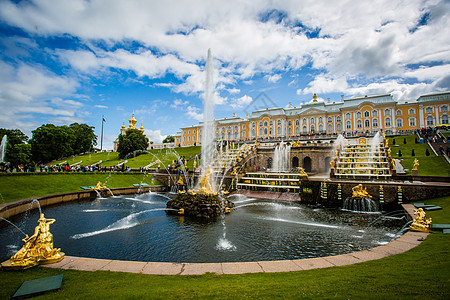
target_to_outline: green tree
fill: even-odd
[[[73,129],[68,126],[56,126],[52,124],[45,124],[32,131],[33,135],[30,141],[33,159],[37,162],[47,163],[53,160],[58,159],[72,155],[73,151],[72,147],[75,143],[75,138]]]
[[[135,151],[140,150],[144,150],[148,148],[149,142],[148,138],[139,130],[135,129],[130,129],[126,131],[125,135],[119,135],[119,138],[117,151],[119,154],[119,158],[123,159],[129,154]]]
[[[32,155],[31,154],[31,145],[29,144],[17,144],[12,147],[12,151],[9,157],[8,161],[10,162],[12,168],[22,164],[27,165],[34,164],[31,160]]]
[[[166,143],[171,143],[175,142],[175,138],[172,136],[170,135],[168,136],[161,142]]]
[[[94,133],[94,127],[86,125],[88,124],[82,124],[74,123],[69,126],[73,131],[73,135],[74,137],[72,147],[73,154],[78,154],[88,152],[93,150],[93,147],[97,145],[97,137]]]
[[[10,129],[0,128],[0,142],[4,135],[7,135],[7,142],[6,155],[5,160],[11,163],[11,159],[17,160],[15,156],[14,158],[15,153],[19,148],[15,149],[15,145],[25,144],[28,140],[29,139],[21,130],[17,129]],[[26,160],[27,161],[31,160],[29,156]],[[23,162],[24,164],[27,162]]]

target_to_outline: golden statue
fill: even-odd
[[[175,162],[176,161],[172,160],[172,168],[175,169]]]
[[[176,184],[179,185],[184,185],[184,182],[182,176],[179,176],[179,178]]]
[[[26,269],[41,264],[47,264],[59,262],[64,258],[65,254],[58,249],[53,248],[53,236],[50,232],[49,227],[57,220],[53,219],[45,219],[44,214],[40,214],[40,217],[38,221],[38,225],[35,229],[34,234],[31,236],[26,235],[23,240],[24,244],[22,248],[7,261],[1,264],[3,268],[10,269]]]
[[[187,169],[187,162],[189,161],[185,160],[184,164],[184,168]]]
[[[413,220],[412,224],[410,226],[411,230],[415,231],[428,232],[429,232],[429,229],[432,222],[432,218],[427,219],[425,211],[421,208],[418,209],[413,211],[415,216],[416,214],[417,218]]]
[[[195,160],[194,159],[193,168],[194,173],[196,169],[196,167],[197,165]]]
[[[391,159],[391,163],[393,168],[395,168],[396,165],[395,160],[396,159]]]
[[[331,159],[330,164],[331,169],[334,169],[335,168],[335,164],[336,164],[334,160],[332,160]]]
[[[91,187],[88,189],[93,190],[102,190],[107,189],[106,186],[102,185],[103,184],[99,181],[96,185],[95,187]]]
[[[391,149],[389,148],[387,150],[389,158],[391,155]]]
[[[200,193],[209,194],[213,194],[213,189],[210,182],[210,178],[212,171],[211,166],[208,166],[208,170],[207,171],[201,179],[199,185],[200,185],[200,189],[199,191]]]
[[[372,196],[366,191],[366,187],[365,189],[362,184],[360,184],[352,188],[352,198],[372,198]]]
[[[419,161],[416,157],[414,160],[414,164],[412,170],[418,170],[419,162]]]
[[[233,171],[232,170],[231,175],[237,175],[238,173],[238,171],[239,167],[235,167]]]
[[[184,194],[187,192],[184,190],[178,190],[177,193],[180,194]]]
[[[389,147],[389,139],[386,139],[385,142],[385,146],[388,147]]]
[[[297,168],[299,171],[301,177],[308,177],[307,173],[305,172],[304,168],[300,167],[297,167]]]

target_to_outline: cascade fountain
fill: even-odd
[[[338,137],[335,153],[336,157],[331,163],[331,176],[344,179],[387,179],[391,177],[390,165],[381,136],[378,132],[367,145],[366,138],[360,138],[357,144],[353,144]]]
[[[5,162],[5,158],[7,142],[7,135],[5,134],[2,139],[1,141],[0,148],[0,163],[3,162]]]
[[[291,146],[288,144],[281,142],[280,144],[275,147],[274,154],[273,162],[271,171],[276,173],[287,172],[288,170],[290,155]]]

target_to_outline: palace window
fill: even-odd
[[[234,129],[237,130],[238,128],[237,124],[236,126],[235,124]]]
[[[319,117],[319,123],[322,123],[323,122],[323,118],[321,117]]]
[[[268,126],[268,122],[266,120],[264,123],[265,128],[266,127]]]
[[[346,122],[346,129],[351,129],[351,122],[352,121],[348,120]]]
[[[262,125],[263,127],[263,122],[261,120],[259,123],[260,128]]]
[[[399,127],[403,127],[403,122],[401,118],[398,118],[396,121],[398,129]]]
[[[342,127],[340,123],[338,123],[337,126],[337,130],[338,132],[342,131]]]
[[[252,122],[252,127],[255,128],[256,127],[256,123],[254,122]]]
[[[336,120],[337,122],[341,122],[341,117],[339,116],[337,116]]]
[[[273,130],[271,126],[269,129],[269,135],[273,135]]]
[[[387,109],[384,111],[384,115],[387,116],[391,115],[390,114],[390,110],[388,109]]]
[[[434,124],[434,118],[432,116],[428,116],[426,119],[426,122],[427,126],[433,126]]]
[[[264,128],[264,135],[267,135],[268,131],[267,132],[267,128]]]
[[[259,129],[259,135],[263,135],[263,129],[261,126]]]
[[[448,115],[442,115],[441,120],[441,124],[449,124],[448,119]]]
[[[412,117],[410,118],[409,119],[409,126],[411,127],[415,127],[416,125],[416,118]]]
[[[378,115],[378,111],[374,110],[373,109],[372,115],[373,117],[377,117]]]
[[[236,140],[238,138],[238,134],[236,131],[234,134],[234,139]]]
[[[190,134],[190,130],[188,130],[188,134]]]
[[[330,116],[328,119],[329,124],[330,123],[332,122],[332,118]]]
[[[231,140],[231,132],[228,132],[228,140]]]
[[[319,126],[319,132],[322,133],[323,131],[323,126],[321,123]]]
[[[369,111],[365,111],[364,113],[364,117],[370,117],[370,112]]]
[[[188,136],[188,142],[190,142],[190,136]]]
[[[246,125],[244,123],[242,126],[242,129],[246,129]]]
[[[312,117],[310,120],[310,123],[314,123],[315,121],[316,120]]]
[[[273,121],[270,121],[269,124],[271,126],[273,126]]]
[[[281,125],[281,120],[277,120],[277,125]]]
[[[356,116],[357,118],[361,118],[362,116],[361,112],[357,112]]]
[[[373,119],[372,124],[373,126],[371,127],[377,128],[378,126],[378,120],[377,119]]]
[[[288,132],[289,135],[292,135],[292,128],[289,127]]]
[[[370,126],[370,120],[365,120],[365,128],[369,128]]]
[[[244,130],[241,135],[242,135],[242,138],[245,138],[246,137],[246,133]]]
[[[304,126],[305,125],[307,124],[307,119],[305,118],[304,117],[302,122]]]
[[[225,135],[226,134],[222,133],[221,138],[224,139],[225,139]]]
[[[397,116],[402,115],[402,111],[401,110],[397,110],[396,113]]]
[[[288,124],[290,126],[292,126],[292,121],[289,121]]]
[[[302,130],[304,135],[305,134],[307,133],[307,127],[305,126],[304,125]]]
[[[390,118],[386,118],[385,121],[385,127],[390,127],[391,125],[391,119]]]
[[[196,140],[196,136],[193,136],[193,141],[195,141]]]
[[[357,128],[360,129],[362,128],[362,121],[361,120],[357,120]]]
[[[197,133],[195,132],[197,131],[193,130],[193,134]]]
[[[309,131],[314,132],[315,132],[315,127],[313,123],[310,128],[312,129]]]
[[[432,113],[433,112],[433,108],[431,107],[427,107],[425,112],[428,113]]]
[[[411,114],[415,114],[415,110],[416,109],[412,108],[410,109],[409,109],[408,113]]]
[[[199,136],[199,140],[201,141],[202,137],[201,133]]]
[[[281,127],[278,127],[277,130],[277,134],[280,135],[281,135]]]
[[[296,127],[295,129],[295,133],[298,134],[300,134],[300,127]]]
[[[186,136],[183,137],[183,142],[186,142]]]
[[[351,118],[351,114],[350,113],[346,113],[345,117],[346,119],[350,119]]]
[[[298,126],[300,122],[298,121],[300,120],[296,120],[295,122],[295,126],[296,124]]]
[[[445,105],[441,107],[441,111],[448,111],[448,106]]]
[[[256,136],[255,131],[255,129],[252,129],[252,136],[255,137]]]
[[[332,133],[331,132],[333,131],[332,126],[332,124],[328,124],[328,132]]]

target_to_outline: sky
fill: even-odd
[[[124,119],[126,127],[134,109],[138,127],[143,122],[145,133],[155,143],[187,126],[197,124],[202,120],[206,57],[209,48],[213,55],[215,90],[215,118],[231,117],[235,113],[242,118],[251,112],[256,101],[269,106],[285,107],[311,101],[314,92],[321,99],[341,100],[341,94],[347,98],[378,94],[390,94],[397,100],[417,99],[421,95],[450,90],[450,1],[388,0],[357,1],[283,0],[222,1],[218,0],[155,1],[151,0],[39,0],[18,1],[0,0],[0,128],[21,129],[30,138],[33,130],[44,124],[67,125],[76,122],[95,126],[99,146],[103,115],[106,121],[104,127],[103,149],[112,149]]]

